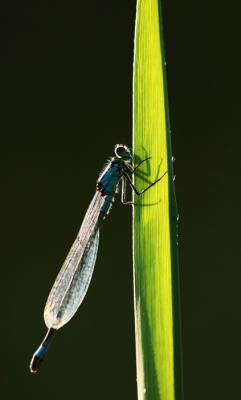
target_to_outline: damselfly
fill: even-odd
[[[48,328],[47,334],[40,346],[34,354],[30,364],[30,372],[36,372],[40,369],[46,353],[54,336],[54,333],[71,319],[80,305],[88,289],[91,279],[97,255],[99,240],[99,230],[104,219],[111,209],[117,190],[119,182],[122,181],[121,203],[126,204],[132,204],[132,202],[126,202],[125,196],[126,180],[138,196],[141,195],[162,179],[166,172],[156,181],[140,192],[134,187],[130,175],[134,173],[144,161],[148,160],[150,157],[143,160],[134,168],[132,166],[132,155],[130,149],[124,145],[117,144],[114,149],[115,155],[109,162],[107,166],[97,181],[96,192],[84,218],[83,222],[76,238],[56,279],[48,297],[44,311],[44,317],[45,323]]]

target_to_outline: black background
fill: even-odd
[[[136,2],[132,0],[106,1],[10,1],[1,4],[1,162],[2,166],[1,195],[1,399],[12,399],[136,399],[136,386],[131,247],[131,208],[124,207],[117,201],[101,232],[100,245],[94,276],[86,298],[72,321],[57,333],[40,374],[30,374],[28,367],[31,357],[46,333],[42,315],[47,295],[78,230],[88,205],[95,191],[95,182],[105,159],[113,154],[113,146],[117,143],[132,144],[132,73],[134,26]],[[240,5],[236,2],[183,1],[179,2],[164,0],[163,15],[173,152],[175,158],[176,186],[179,214],[179,241],[185,400],[239,399],[241,395],[240,382],[240,187],[239,179],[240,111]]]

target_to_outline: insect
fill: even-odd
[[[44,311],[44,318],[48,331],[42,343],[33,356],[30,365],[30,371],[35,372],[39,371],[43,362],[47,351],[57,330],[67,323],[73,316],[76,312],[84,298],[88,289],[92,276],[97,255],[99,240],[99,230],[113,203],[119,182],[122,181],[121,200],[122,204],[133,204],[130,202],[126,202],[125,196],[126,192],[126,180],[138,196],[142,195],[146,191],[162,179],[166,172],[156,181],[140,192],[134,187],[130,175],[136,171],[144,161],[148,160],[151,156],[143,160],[134,168],[132,166],[132,155],[130,150],[126,145],[117,144],[114,149],[115,155],[109,162],[103,173],[99,176],[96,186],[96,192],[85,215],[83,222],[76,238],[53,285],[47,300]]]

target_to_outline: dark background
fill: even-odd
[[[115,143],[132,144],[132,75],[134,24],[136,2],[132,0],[44,1],[10,1],[1,4],[1,162],[2,166],[1,195],[1,399],[108,399],[123,400],[136,398],[131,242],[131,208],[124,207],[117,201],[101,232],[99,253],[92,282],[86,298],[72,321],[58,332],[40,374],[30,374],[28,366],[32,356],[46,333],[42,315],[47,295],[78,230],[88,205],[95,191],[95,181],[106,158],[112,154]],[[185,1],[179,2],[164,0],[163,5],[164,30],[173,152],[175,158],[176,188],[179,213],[179,242],[185,400],[241,399],[240,376],[240,185],[239,181],[240,133],[240,5],[236,2]]]

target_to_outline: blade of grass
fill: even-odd
[[[159,0],[138,0],[135,36],[133,93],[134,120],[133,145],[134,154],[140,158],[154,157],[140,168],[144,172],[135,179],[135,187],[142,189],[144,183],[152,182],[168,170],[168,174],[156,185],[139,198],[134,198],[133,237],[136,344],[138,399],[155,400],[183,400],[182,377],[181,342],[177,238],[177,211],[174,184],[168,109],[164,55],[164,49],[161,25],[161,10]]]

